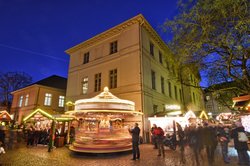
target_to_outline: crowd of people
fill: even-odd
[[[63,131],[59,130],[62,128],[56,127],[55,130],[53,137],[52,135],[52,131],[50,126],[42,126],[44,127],[34,125],[30,125],[24,126],[25,125],[20,125],[15,128],[9,128],[5,126],[0,126],[0,154],[6,153],[5,152],[5,150],[10,149],[19,145],[17,144],[22,142],[26,144],[27,148],[33,147],[38,145],[38,144],[46,146],[48,146],[51,138],[53,139],[54,143],[53,149],[55,146],[59,146],[59,142],[61,143],[60,146],[62,146],[62,141],[59,141],[55,138],[63,138],[63,145],[68,142],[67,141],[67,131]],[[69,139],[69,143],[73,143],[75,136],[75,130],[73,126],[71,126],[70,129]]]
[[[49,141],[50,128],[45,128],[47,127],[42,128],[30,126],[31,127],[28,127],[25,131],[25,133],[27,141],[27,147],[33,146],[37,146],[37,144],[48,145]]]
[[[232,126],[220,124],[217,125],[213,123],[209,122],[205,122],[199,125],[193,124],[187,127],[187,126],[183,129],[180,124],[176,123],[177,131],[172,135],[174,143],[178,146],[181,152],[180,161],[185,164],[185,157],[184,153],[185,147],[189,147],[193,153],[195,164],[197,166],[201,165],[201,161],[205,159],[202,152],[204,151],[206,155],[208,163],[211,165],[215,165],[215,150],[219,144],[221,148],[222,158],[225,164],[230,164],[230,159],[228,155],[228,145],[232,138],[234,145],[238,155],[238,165],[245,165],[249,166],[249,157],[247,152],[248,148],[248,144],[247,143],[248,139],[246,136],[244,128],[240,122],[235,122]],[[170,137],[165,135],[164,134],[162,127],[158,127],[154,124],[151,129],[152,143],[154,145],[154,149],[158,149],[158,156],[162,156],[165,157],[164,150],[164,146]]]

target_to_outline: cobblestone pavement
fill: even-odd
[[[97,155],[90,154],[86,154],[71,152],[67,147],[57,148],[51,152],[47,152],[47,147],[41,146],[27,148],[23,145],[21,145],[17,148],[6,151],[6,154],[0,154],[0,166],[82,166],[86,165],[91,166],[179,166],[183,165],[188,166],[195,166],[194,160],[193,156],[188,147],[185,150],[186,164],[181,164],[179,156],[180,156],[180,150],[173,151],[167,148],[166,148],[165,152],[166,156],[165,158],[157,156],[157,150],[153,149],[153,146],[149,144],[140,145],[141,155],[141,159],[135,161],[131,160],[132,156],[131,152],[126,152],[114,154],[95,154]],[[219,148],[216,151],[215,166],[224,166],[222,165],[232,166],[237,165],[237,159],[235,150],[231,147],[229,153],[231,160],[231,164],[224,164],[221,155]],[[205,154],[202,153],[203,159],[201,159],[201,166],[208,166],[207,160]]]

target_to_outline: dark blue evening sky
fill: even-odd
[[[101,0],[0,0],[0,72],[21,71],[28,73],[33,77],[34,82],[54,74],[65,77],[67,76],[69,57],[64,51],[71,47],[92,37],[116,25],[141,13],[162,37],[163,33],[159,27],[164,22],[166,18],[171,19],[177,14],[177,0]]]

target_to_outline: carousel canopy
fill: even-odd
[[[102,110],[100,109],[107,110],[105,109],[112,110],[129,110],[134,111],[135,109],[135,103],[131,101],[127,100],[120,99],[108,91],[110,90],[106,87],[105,87],[103,92],[102,92],[98,95],[92,98],[88,99],[81,99],[76,101],[75,104],[75,109],[78,110],[96,110],[94,109]]]
[[[120,99],[108,91],[110,90],[106,87],[105,87],[103,92],[102,92],[98,95],[92,98],[88,99],[81,99],[76,101],[74,105],[75,105],[75,110],[73,111],[67,111],[66,114],[72,114],[76,115],[77,114],[102,113],[106,113],[111,114],[109,113],[116,114],[128,114],[141,115],[144,113],[136,111],[135,110],[135,103],[131,101],[127,100]]]

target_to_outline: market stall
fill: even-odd
[[[173,134],[175,126],[176,128],[176,123],[179,123],[183,129],[187,126],[188,126],[189,122],[187,118],[185,117],[170,117],[164,116],[166,117],[151,117],[147,119],[151,122],[150,123],[152,129],[154,123],[155,125],[156,123],[157,127],[161,127],[164,131],[165,133],[166,135],[166,133],[171,135],[172,134]]]
[[[46,130],[48,133],[50,129],[50,144],[49,148],[53,147],[55,141],[55,145],[58,147],[60,147],[64,146],[65,142],[69,142],[68,139],[69,126],[70,122],[74,119],[74,116],[60,114],[58,115],[52,115],[45,111],[41,109],[37,109],[31,113],[23,119],[23,122],[27,127],[28,128],[32,126],[35,130],[42,131]],[[49,151],[51,150],[50,148]]]
[[[0,121],[1,125],[3,125],[4,126],[12,120],[11,115],[5,110],[1,111],[0,112]]]

